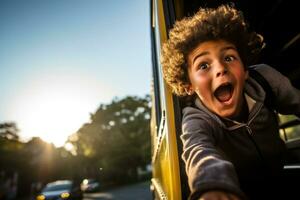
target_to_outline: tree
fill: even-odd
[[[97,172],[101,171],[103,177],[111,180],[113,176],[115,182],[119,182],[122,180],[135,180],[137,177],[137,167],[142,167],[150,163],[150,96],[143,98],[129,96],[120,100],[115,98],[109,105],[100,105],[99,109],[93,114],[91,114],[91,122],[83,125],[77,132],[75,136],[70,137],[69,141],[73,144],[77,152],[77,155],[82,155],[90,159],[86,164],[85,168],[95,168]]]
[[[17,140],[19,139],[18,132],[19,131],[15,123],[13,122],[6,122],[4,123],[0,123],[0,137],[3,138],[11,140]]]
[[[17,162],[18,162],[16,158],[22,147],[22,143],[18,141],[19,136],[18,135],[18,130],[16,124],[12,122],[6,122],[4,123],[0,123],[0,172],[2,169],[15,168],[16,168]]]

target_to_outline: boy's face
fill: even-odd
[[[188,72],[191,83],[189,90],[189,92],[196,92],[199,97],[205,106],[211,111],[222,117],[233,118],[237,116],[241,110],[243,101],[243,90],[245,81],[248,77],[248,73],[244,68],[243,64],[235,46],[232,44],[223,40],[218,40],[214,41],[209,41],[201,43],[188,54]]]

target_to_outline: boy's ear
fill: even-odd
[[[189,86],[185,88],[186,93],[189,95],[193,95],[195,91],[194,90],[192,86],[193,85],[189,85]]]
[[[245,79],[246,81],[249,77],[249,71],[247,69],[245,72]]]

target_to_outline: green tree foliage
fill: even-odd
[[[19,154],[23,144],[18,141],[19,136],[18,135],[18,129],[15,123],[11,122],[6,122],[4,123],[0,123],[0,170],[3,169],[13,168],[16,164],[18,161],[15,159],[17,154],[18,156]]]
[[[85,167],[93,170],[86,170],[87,172],[91,171],[95,173],[101,173],[102,178],[112,180],[113,177],[115,182],[119,182],[122,180],[135,180],[137,177],[137,167],[142,167],[150,163],[150,102],[150,97],[146,96],[145,98],[133,97],[130,96],[123,99],[114,99],[111,104],[105,105],[102,104],[96,112],[91,115],[90,123],[85,124],[80,128],[76,134],[72,136],[69,140],[75,147],[77,154],[87,158],[85,165]],[[91,176],[96,174],[86,174]]]
[[[10,140],[14,139],[17,140],[19,138],[18,133],[19,130],[18,129],[15,123],[13,122],[6,122],[4,123],[0,123],[0,137],[3,138]]]
[[[16,124],[12,122],[6,122],[0,124],[0,171],[1,175],[4,180],[9,177],[13,177],[11,176],[16,172],[19,174],[23,172],[27,167],[27,163],[26,157],[22,156],[24,155],[22,151],[24,146],[24,143],[23,143],[18,140],[19,138],[18,133],[18,129]],[[21,193],[22,192],[19,188],[19,192]]]

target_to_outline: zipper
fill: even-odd
[[[260,105],[259,108],[257,109],[257,111],[254,116],[248,121],[246,126],[248,126],[250,128],[249,126],[251,123],[256,117],[259,113],[261,111],[261,108],[262,108],[263,104]],[[251,131],[251,132],[253,132]],[[250,129],[251,130],[251,129]]]
[[[255,141],[253,137],[253,132],[249,126],[249,125],[244,126],[246,127],[248,134],[247,134],[249,138],[254,145],[257,152],[263,164],[265,165],[265,161],[260,149]]]
[[[253,133],[251,129],[248,124],[244,127],[246,127],[248,133],[251,137],[252,139]]]
[[[225,127],[230,131],[234,130],[238,128],[245,127],[247,128],[248,132],[252,137],[254,133],[252,131],[250,127],[250,125],[252,122],[256,117],[259,113],[263,105],[262,103],[257,109],[256,113],[253,115],[254,116],[250,118],[252,119],[249,119],[247,123],[242,123],[234,120],[228,119],[227,120],[232,122],[236,125],[234,125],[230,127]]]
[[[235,123],[235,125],[226,129],[230,130],[228,131],[236,130],[234,129],[245,127],[247,132],[248,137],[251,141],[255,148],[258,155],[263,163],[265,163],[263,156],[259,147],[255,141],[253,137],[254,135],[254,133],[250,127],[250,125],[252,122],[256,117],[258,115],[262,108],[263,104],[261,104],[257,109],[256,113],[249,119],[247,123],[241,123],[237,121],[231,120],[230,121],[234,123]]]
[[[261,151],[259,147],[255,141],[253,137],[254,135],[254,133],[250,127],[250,125],[252,122],[256,117],[259,113],[260,112],[263,105],[262,103],[257,110],[257,111],[254,115],[248,122],[245,126],[247,130],[248,136],[251,141],[254,145],[256,150],[257,151],[260,158],[262,162],[265,166],[265,161]]]

